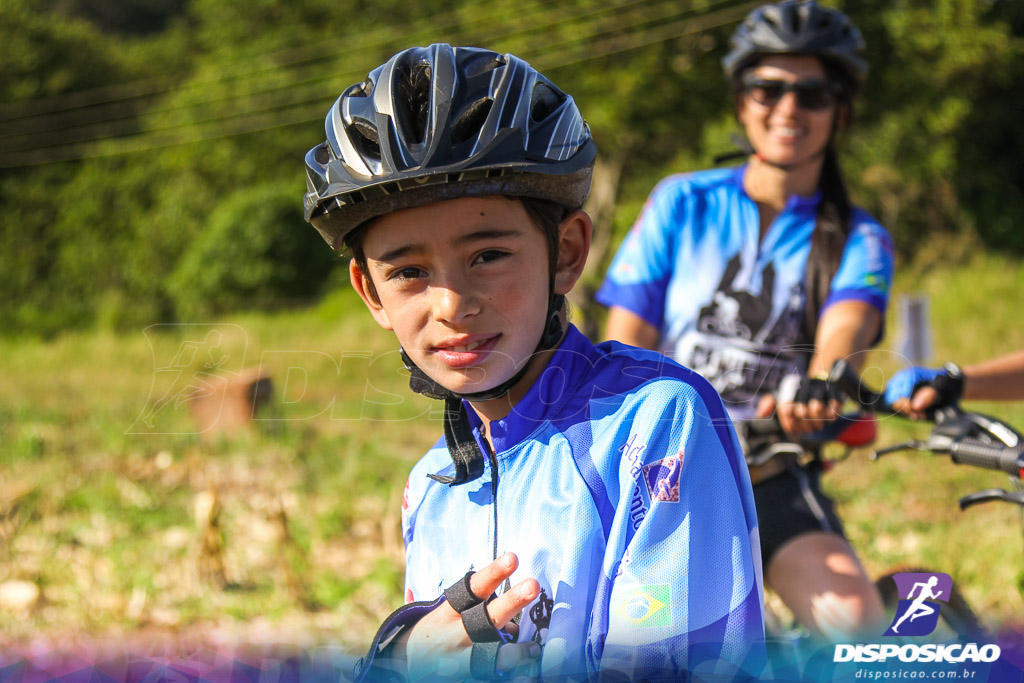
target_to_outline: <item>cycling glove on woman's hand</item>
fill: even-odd
[[[837,403],[841,406],[845,397],[836,384],[829,381],[827,377],[803,377],[794,402],[807,404],[816,399],[826,406]]]
[[[781,426],[787,433],[796,436],[805,434],[821,429],[824,425],[837,417],[843,400],[843,395],[836,385],[823,376],[801,376],[792,375],[780,385],[777,414]]]

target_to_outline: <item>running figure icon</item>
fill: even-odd
[[[936,608],[924,601],[931,599],[941,599],[942,591],[932,592],[938,582],[938,576],[931,576],[927,582],[918,582],[913,585],[907,597],[914,598],[902,616],[892,625],[891,631],[896,634],[900,625],[909,618],[911,622],[920,617],[935,614]],[[914,591],[920,588],[918,596],[914,597]]]

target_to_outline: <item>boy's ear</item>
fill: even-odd
[[[568,294],[582,275],[591,245],[593,226],[590,216],[581,210],[576,210],[564,218],[559,226],[559,233],[558,256],[555,273],[554,292],[558,294]]]
[[[349,263],[350,280],[353,287],[359,295],[375,320],[383,328],[389,330],[393,329],[388,316],[372,287],[368,274],[364,273],[354,258]]]

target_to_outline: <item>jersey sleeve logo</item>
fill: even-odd
[[[679,488],[684,453],[681,451],[677,454],[642,467],[644,476],[652,502],[656,501],[677,503],[680,499]]]

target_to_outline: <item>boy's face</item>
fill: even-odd
[[[377,219],[362,242],[368,272],[363,273],[353,259],[350,271],[352,283],[379,324],[395,333],[402,346],[420,369],[448,389],[462,394],[487,390],[511,378],[532,355],[545,327],[549,296],[549,257],[547,240],[519,202],[502,197],[454,199],[396,212]],[[585,221],[582,263],[562,264],[566,221],[563,225],[555,290],[565,294],[579,277],[589,244],[589,219]],[[371,279],[380,301],[369,293],[367,278]]]

